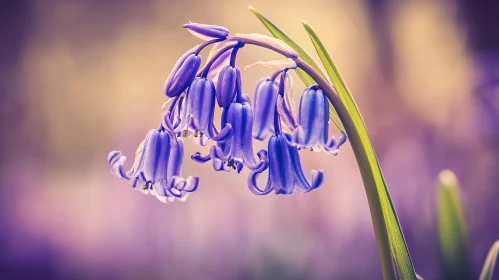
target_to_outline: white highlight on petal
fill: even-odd
[[[256,66],[261,66],[270,67],[274,69],[281,70],[283,70],[287,68],[293,69],[297,67],[296,62],[293,60],[289,58],[281,60],[261,61],[260,61],[250,65],[245,66],[244,69],[246,70],[249,68]]]
[[[163,111],[168,111],[169,107],[168,109],[170,103],[172,102],[173,98],[169,98],[166,102],[163,103],[162,108]]]
[[[285,103],[291,111],[292,115],[295,117],[297,116],[295,103],[292,97],[293,93],[293,81],[291,75],[287,72],[285,78],[285,82],[284,95]]]

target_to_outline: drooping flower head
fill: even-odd
[[[222,69],[220,73],[216,91],[217,99],[219,106],[223,108],[221,120],[222,131],[230,127],[232,132],[230,136],[217,141],[216,145],[211,147],[210,152],[207,156],[203,156],[199,153],[195,153],[191,158],[196,161],[203,163],[211,160],[213,164],[214,169],[218,171],[222,170],[227,171],[235,168],[240,173],[245,165],[252,170],[261,168],[266,165],[266,152],[262,151],[258,152],[259,162],[255,161],[252,142],[253,110],[251,106],[249,97],[242,93],[242,89],[241,78],[239,69],[235,65],[236,51],[244,45],[238,44],[232,52],[229,65]]]
[[[278,127],[278,121],[276,121],[275,134],[271,136],[268,145],[268,178],[265,188],[258,188],[257,179],[263,170],[256,170],[251,172],[248,178],[249,189],[255,194],[260,195],[264,195],[273,191],[277,194],[292,194],[295,190],[304,193],[320,187],[324,182],[324,171],[320,170],[319,171],[313,170],[310,183],[304,174],[299,156],[297,147],[290,144],[291,137],[288,134],[282,133]],[[276,113],[274,118],[279,119]]]
[[[145,139],[141,144],[137,150],[135,160],[132,167],[129,171],[125,171],[124,166],[126,159],[120,151],[111,151],[108,156],[108,161],[111,166],[111,173],[118,178],[127,180],[132,187],[146,194],[150,194],[154,195],[161,201],[165,203],[172,202],[176,199],[183,200],[187,197],[188,193],[194,192],[198,186],[199,178],[190,176],[184,179],[181,174],[181,167],[184,153],[183,140],[180,138],[173,138],[170,134],[163,130],[157,130],[153,129],[148,132]]]
[[[166,112],[163,119],[163,125],[173,133],[180,133],[186,130],[192,132],[203,146],[207,144],[208,139],[221,140],[231,133],[231,127],[227,126],[224,131],[218,133],[213,123],[215,100],[215,88],[212,81],[204,77],[196,77],[190,86],[185,96],[177,106],[180,106],[180,114],[178,126],[171,122],[171,112]]]
[[[293,141],[298,147],[316,150],[323,150],[335,155],[338,153],[338,149],[346,140],[346,135],[342,133],[339,141],[336,141],[334,137],[328,139],[329,113],[329,104],[327,98],[321,89],[318,86],[314,85],[304,90],[300,100],[298,119],[298,126],[294,129],[293,136]]]
[[[253,137],[259,140],[264,140],[268,136],[273,133],[274,128],[273,123],[275,108],[279,86],[278,87],[278,82],[271,78],[267,77],[261,79],[258,84],[255,91],[254,100],[254,117],[253,132],[252,130]]]
[[[214,169],[218,171],[223,170],[229,172],[231,168],[236,169],[239,173],[245,165],[252,170],[264,169],[267,164],[266,151],[258,152],[259,162],[256,161],[253,153],[252,136],[253,115],[251,105],[247,95],[243,94],[230,104],[228,108],[223,111],[221,123],[232,127],[232,136],[224,141],[218,141],[217,144],[211,147],[209,155],[203,156],[199,153],[195,153],[192,157],[193,160],[203,163],[212,160]]]
[[[346,139],[345,135],[337,142],[332,138],[328,140],[328,101],[318,86],[309,87],[301,96],[299,109],[296,115],[292,95],[292,82],[288,70],[297,68],[298,53],[280,40],[260,34],[238,34],[230,37],[228,29],[219,26],[190,23],[183,26],[196,36],[207,41],[185,53],[174,66],[164,85],[165,94],[171,99],[164,104],[161,127],[157,130],[151,130],[137,150],[134,164],[128,172],[124,168],[125,158],[120,151],[112,151],[108,157],[112,173],[117,177],[128,181],[132,187],[146,194],[152,194],[165,203],[176,199],[184,200],[189,193],[198,189],[199,177],[181,177],[181,166],[184,154],[184,139],[193,136],[196,142],[204,146],[211,140],[213,144],[208,155],[202,156],[198,151],[190,158],[201,163],[211,161],[216,171],[236,169],[239,174],[245,166],[250,170],[248,180],[249,190],[258,195],[267,194],[273,191],[277,194],[290,194],[296,191],[305,193],[321,186],[324,182],[324,171],[313,171],[310,181],[305,176],[299,156],[299,150],[303,148],[322,150],[335,154],[340,146]],[[278,69],[271,77],[263,78],[256,87],[253,105],[248,96],[242,93],[242,82],[241,71],[235,65],[237,53],[246,44],[260,45],[283,55],[288,59],[255,63]],[[259,151],[256,158],[253,149],[253,138],[262,141],[269,137],[268,150]],[[268,174],[267,184],[263,189],[257,186],[257,177],[267,170]],[[209,45],[213,46],[203,67],[199,53]],[[219,131],[215,125],[214,117],[218,106],[222,111]],[[286,125],[292,134],[283,132],[281,125]]]

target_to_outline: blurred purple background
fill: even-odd
[[[304,195],[256,197],[246,187],[246,174],[217,173],[208,165],[201,165],[185,159],[183,173],[201,176],[201,189],[185,202],[165,205],[153,198],[141,195],[110,175],[106,159],[108,152],[116,148],[131,157],[147,131],[157,126],[165,97],[162,92],[163,83],[178,57],[200,41],[181,28],[182,24],[190,21],[222,25],[234,32],[268,32],[246,8],[251,3],[312,53],[313,48],[299,20],[307,20],[320,35],[351,89],[364,116],[402,224],[417,272],[426,279],[439,279],[438,246],[435,209],[436,176],[441,169],[449,168],[455,171],[465,191],[471,255],[476,277],[490,246],[499,236],[499,1],[368,0],[300,1],[166,1],[64,1],[60,0],[32,1],[3,1],[0,11],[0,178],[0,279],[381,279],[374,235],[362,183],[350,146],[346,144],[338,157],[302,152],[306,170],[326,168],[327,182],[320,190]],[[271,52],[248,46],[241,51],[237,64],[242,68],[257,61],[280,58]],[[272,73],[269,69],[254,67],[244,71],[243,89],[250,94],[260,77]],[[190,140],[186,147],[186,155],[198,149]],[[295,98],[304,87],[296,78]]]

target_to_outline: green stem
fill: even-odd
[[[377,243],[383,277],[385,279],[396,279],[396,275],[395,268],[391,252],[389,238],[384,219],[382,207],[376,188],[375,177],[370,166],[369,161],[368,154],[362,143],[359,133],[354,124],[354,122],[343,103],[332,86],[318,73],[309,65],[299,58],[294,60],[298,66],[314,79],[326,95],[336,110],[344,127],[353,150],[359,167],[364,184],[369,206]]]
[[[382,271],[383,279],[388,280],[396,280],[396,271],[392,255],[389,237],[383,212],[381,201],[376,188],[376,179],[370,164],[368,152],[374,153],[374,151],[367,151],[362,142],[360,134],[354,123],[352,117],[336,92],[329,82],[318,72],[303,60],[293,56],[287,52],[261,41],[240,37],[233,36],[228,40],[236,40],[243,43],[255,45],[269,49],[274,51],[294,60],[299,68],[308,74],[318,85],[326,95],[337,112],[343,125],[355,155],[361,174],[363,180],[372,220],[375,233]]]

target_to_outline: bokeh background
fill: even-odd
[[[118,149],[131,157],[147,131],[158,125],[162,104],[166,99],[162,92],[163,83],[178,57],[200,41],[180,27],[189,20],[226,26],[233,32],[267,32],[247,8],[251,3],[312,53],[313,48],[299,21],[307,20],[321,37],[350,87],[364,116],[402,224],[416,269],[425,279],[439,279],[438,244],[436,226],[436,176],[441,169],[450,168],[456,172],[464,190],[472,263],[477,277],[490,245],[499,237],[499,7],[498,1],[367,0],[251,1],[136,0],[108,1],[19,0],[2,2],[0,10],[0,279],[381,279],[374,236],[362,183],[350,146],[346,143],[338,157],[315,153],[302,152],[305,169],[326,168],[328,182],[319,190],[303,195],[256,197],[246,187],[247,170],[242,174],[214,172],[209,164],[201,165],[186,159],[183,166],[184,174],[201,176],[201,189],[185,202],[164,205],[152,197],[139,194],[109,173],[106,157],[109,151]],[[280,58],[271,52],[248,46],[241,51],[237,61],[240,67],[259,61]],[[244,71],[244,90],[251,94],[260,77],[271,73],[270,69],[255,67]],[[295,78],[295,98],[304,87]],[[199,149],[189,141],[186,155]]]

